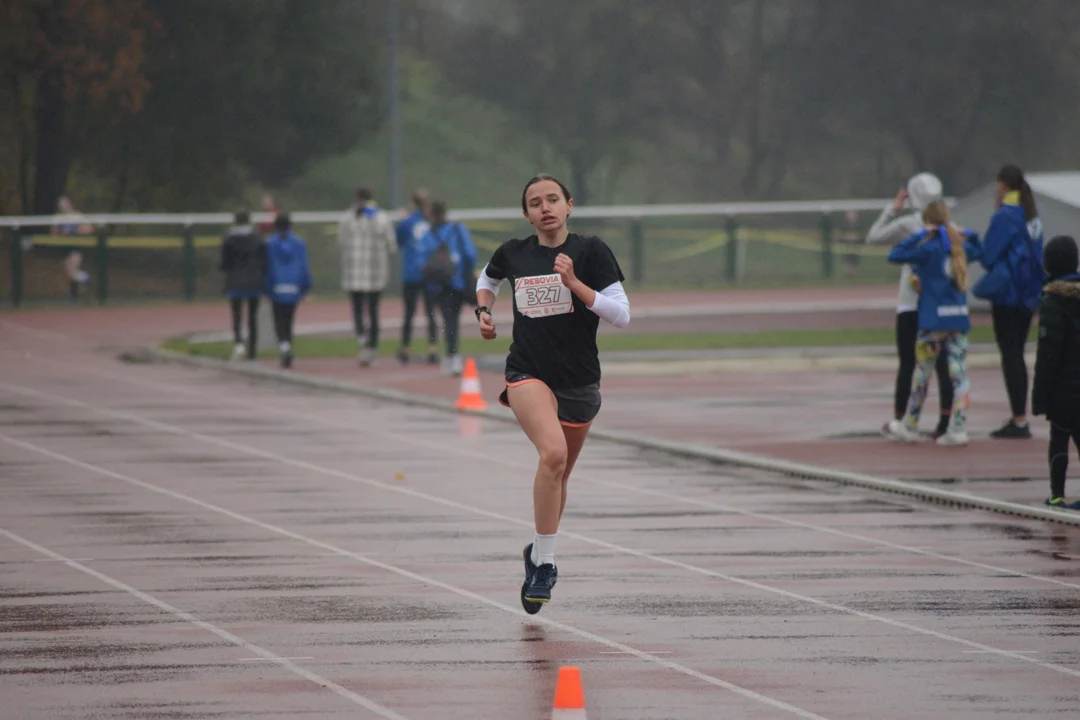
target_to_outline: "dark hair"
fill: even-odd
[[[357,200],[361,203],[365,203],[373,199],[374,195],[370,189],[366,187],[361,187],[357,189],[356,194]]]
[[[1044,247],[1044,268],[1051,281],[1067,276],[1075,274],[1080,266],[1080,258],[1078,258],[1078,248],[1075,240],[1070,236],[1054,236]]]
[[[1038,214],[1034,197],[1030,186],[1025,178],[1023,171],[1017,165],[1007,165],[1001,168],[996,178],[1010,191],[1019,191],[1021,206],[1024,210],[1026,219],[1033,220]]]
[[[431,220],[436,224],[442,224],[446,222],[447,218],[447,205],[444,201],[438,200],[433,200],[430,204],[430,211]]]
[[[291,219],[289,213],[282,211],[277,214],[274,223],[275,230],[282,231],[288,231],[291,227]]]
[[[250,212],[246,209],[237,209],[234,214],[234,223],[237,225],[247,225],[250,221]]]
[[[560,188],[564,198],[568,202],[573,198],[568,188],[560,181],[552,175],[541,173],[530,179],[522,192],[521,203],[523,211],[527,213],[526,196],[529,188],[536,183],[544,181],[551,181],[556,183]]]

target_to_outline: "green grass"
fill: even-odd
[[[795,348],[810,347],[887,346],[894,344],[893,328],[864,328],[856,329],[771,331],[734,333],[665,333],[655,334],[639,333],[599,334],[598,345],[602,352]],[[312,358],[331,358],[354,357],[357,352],[356,340],[350,337],[300,337],[293,343],[296,356]],[[194,355],[222,359],[230,358],[232,347],[230,342],[190,343],[186,339],[174,338],[162,344],[166,349]],[[507,353],[510,341],[506,336],[489,342],[475,337],[464,337],[461,342],[461,353],[468,356]],[[993,343],[994,337],[990,327],[974,327],[969,336],[970,343]],[[381,355],[391,357],[396,350],[396,342],[382,342]],[[265,351],[262,357],[275,357],[277,351]]]

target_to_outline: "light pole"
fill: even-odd
[[[389,79],[388,88],[389,99],[390,141],[389,173],[390,179],[390,202],[393,209],[400,209],[403,205],[402,156],[402,129],[400,101],[398,55],[399,31],[397,0],[388,0],[389,45],[388,58]]]

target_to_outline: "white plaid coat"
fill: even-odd
[[[347,292],[371,292],[384,290],[390,280],[390,255],[396,254],[396,239],[392,220],[386,212],[379,210],[370,215],[357,216],[355,207],[342,217],[339,224],[338,239],[340,254],[342,289]]]

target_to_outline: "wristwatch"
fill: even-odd
[[[475,308],[475,313],[477,320],[479,320],[480,314],[483,313],[491,314],[490,308],[486,306],[479,306]]]

